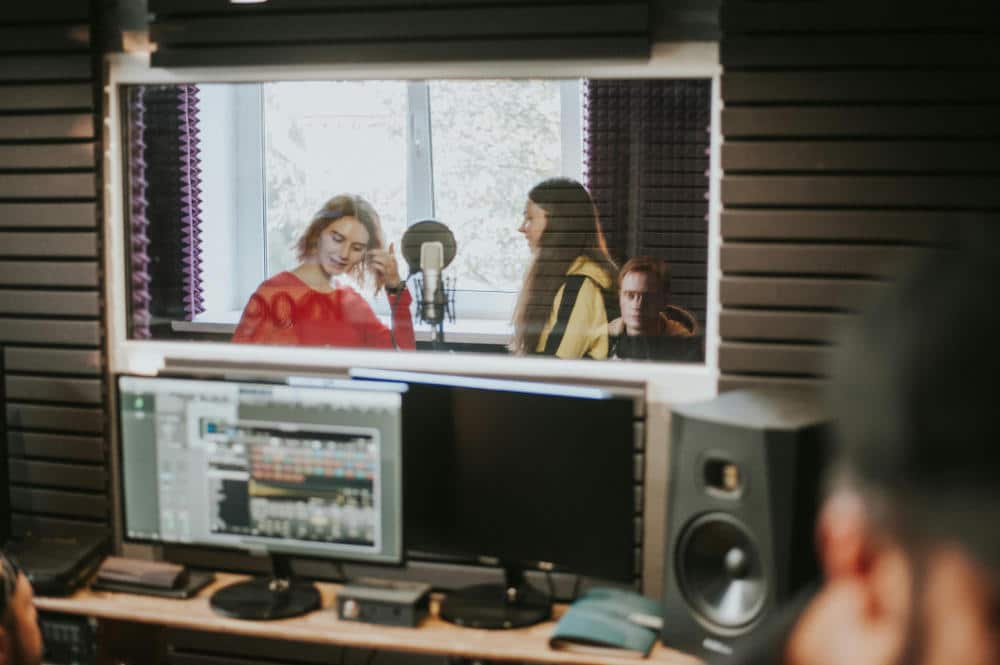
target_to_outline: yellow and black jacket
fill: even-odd
[[[566,274],[568,278],[556,293],[549,318],[542,330],[536,352],[540,354],[551,355],[566,359],[579,358],[606,359],[608,355],[608,301],[614,299],[611,295],[615,279],[599,263],[585,256],[580,256],[572,264]],[[570,296],[563,304],[563,299],[567,292]]]

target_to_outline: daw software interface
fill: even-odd
[[[131,540],[189,544],[394,563],[402,559],[401,480],[401,386],[339,382],[336,388],[150,377],[120,376],[119,405],[126,538]]]

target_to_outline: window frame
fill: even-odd
[[[168,69],[151,67],[147,51],[106,54],[107,71],[104,128],[104,253],[108,367],[111,372],[153,373],[170,364],[184,362],[231,363],[329,374],[351,366],[555,380],[613,382],[645,386],[648,402],[663,403],[709,398],[717,392],[718,377],[721,222],[721,110],[719,48],[718,42],[655,43],[649,60],[471,61],[409,64],[380,63]],[[229,82],[254,82],[281,80],[486,78],[703,78],[712,79],[712,112],[709,199],[709,252],[706,307],[706,358],[702,364],[654,363],[595,363],[591,361],[517,357],[470,353],[397,353],[371,350],[281,347],[161,340],[134,340],[128,338],[127,200],[123,168],[125,143],[123,89],[127,85]]]

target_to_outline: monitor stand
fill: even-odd
[[[523,627],[543,622],[551,618],[551,598],[528,584],[520,567],[505,566],[505,583],[469,586],[448,593],[440,605],[439,616],[444,620],[465,627],[491,629],[509,629]]]
[[[210,605],[215,612],[234,618],[252,620],[272,620],[299,616],[320,608],[321,600],[319,592],[313,584],[292,578],[290,557],[270,553],[272,573],[270,577],[256,578],[224,587],[213,594],[210,600]]]

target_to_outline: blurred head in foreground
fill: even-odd
[[[831,402],[839,447],[839,460],[817,528],[819,552],[826,581],[796,623],[784,647],[782,661],[796,665],[982,665],[1000,663],[1000,407],[996,386],[1000,380],[1000,245],[981,231],[974,249],[951,250],[936,256],[866,314],[840,347],[831,388]]]

